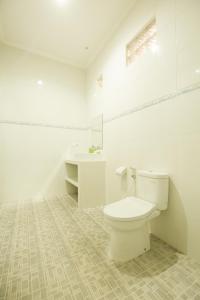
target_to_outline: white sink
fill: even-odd
[[[78,160],[101,160],[103,159],[102,154],[102,153],[97,154],[95,153],[86,153],[82,152],[84,153],[79,152],[81,153],[76,153],[73,155],[73,159]]]

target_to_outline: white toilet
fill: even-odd
[[[167,209],[168,203],[168,185],[169,179],[167,174],[157,173],[150,171],[138,171],[136,177],[136,197],[129,197],[105,206],[103,210],[106,221],[110,229],[110,243],[108,253],[109,257],[117,261],[127,261],[140,255],[150,249],[150,238],[148,221],[160,215],[160,211]]]

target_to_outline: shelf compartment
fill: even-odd
[[[66,181],[67,194],[69,197],[77,202],[78,202],[78,187],[72,184],[68,181]]]
[[[65,180],[67,182],[78,188],[78,183],[77,178],[74,178],[66,177]]]
[[[78,182],[78,165],[69,163],[66,163],[66,176],[67,180],[70,180],[71,179],[73,183],[79,183]],[[78,186],[76,184],[74,185]]]
[[[78,202],[78,194],[68,194],[67,196],[69,197],[76,202]]]

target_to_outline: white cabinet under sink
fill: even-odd
[[[101,160],[65,160],[66,172],[66,177],[65,179],[66,183],[66,187],[68,196],[77,201],[78,207],[83,208],[90,208],[104,205],[105,201],[105,161]]]

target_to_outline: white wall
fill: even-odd
[[[65,193],[63,157],[72,143],[79,143],[81,147],[84,147],[87,137],[87,132],[81,128],[86,126],[87,114],[85,98],[85,72],[41,57],[32,55],[16,49],[1,45],[0,50],[0,138],[1,145],[0,150],[0,163],[1,167],[0,174],[1,181],[0,196],[1,201],[13,201],[24,200],[34,197],[40,197],[40,194],[49,195],[61,194]],[[44,84],[40,87],[37,83],[38,80],[42,80]],[[63,127],[71,127],[72,129],[61,128]]]
[[[103,112],[105,118],[104,131],[104,150],[107,157],[107,202],[113,202],[126,195],[134,193],[134,186],[130,179],[126,182],[121,183],[114,173],[115,168],[121,165],[134,166],[138,169],[148,169],[166,171],[170,176],[170,190],[169,209],[153,222],[151,231],[179,250],[187,253],[200,261],[200,250],[199,235],[200,221],[199,217],[200,205],[200,191],[199,187],[200,169],[200,120],[199,116],[200,108],[200,73],[195,71],[200,68],[200,59],[198,54],[200,50],[200,37],[198,33],[200,2],[195,0],[140,0],[124,22],[109,44],[88,70],[87,77],[88,102],[91,116]],[[131,65],[127,67],[125,61],[125,46],[134,36],[153,16],[157,17],[159,52],[153,54],[149,49]],[[96,80],[102,72],[104,79],[104,85],[101,90],[96,84]]]
[[[0,25],[0,41],[4,40],[3,39],[3,33],[1,23]]]

